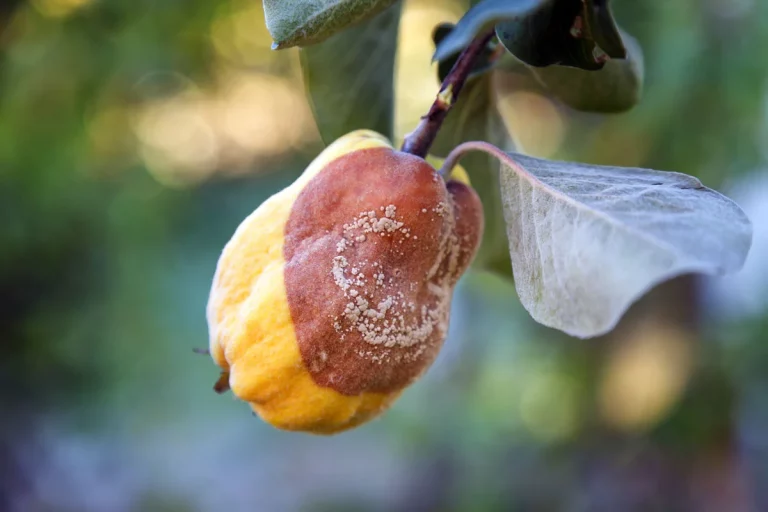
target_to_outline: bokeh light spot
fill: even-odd
[[[553,155],[560,147],[564,141],[566,125],[563,117],[553,101],[536,93],[520,91],[505,95],[498,99],[499,108],[519,150],[531,155],[539,157],[548,157]]]
[[[664,418],[681,397],[691,372],[691,349],[692,341],[689,334],[682,330],[652,323],[644,323],[635,328],[614,350],[609,359],[599,390],[599,407],[601,415],[607,423],[619,429],[632,431],[648,429]]]
[[[572,378],[565,374],[551,370],[545,370],[532,375],[526,384],[520,401],[520,414],[523,422],[533,436],[542,442],[556,442],[565,440],[576,433],[581,423],[579,402],[580,402],[578,383]]]
[[[60,18],[68,16],[77,10],[92,2],[92,0],[32,0],[31,2],[35,9],[43,15],[52,18]]]
[[[218,160],[218,143],[216,135],[206,117],[204,102],[199,100],[174,99],[148,108],[139,121],[136,128],[137,136],[142,144],[141,153],[149,171],[159,182],[171,186],[179,186],[193,184],[203,179],[215,170]]]
[[[234,5],[226,4],[220,9],[210,28],[210,36],[217,54],[234,64],[246,66],[261,65],[271,61],[277,57],[276,53],[270,50],[271,42],[271,37],[266,29],[263,12],[259,2],[250,1],[246,3],[235,2]]]

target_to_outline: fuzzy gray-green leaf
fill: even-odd
[[[274,40],[273,49],[280,49],[295,46],[306,46],[320,42],[349,26],[374,16],[393,4],[397,0],[263,0],[267,28]]]
[[[688,273],[722,274],[740,269],[750,248],[752,231],[750,222],[742,210],[730,199],[702,185],[698,179],[683,174],[644,169],[600,166],[546,160],[493,151],[501,161],[501,188],[515,284],[522,303],[536,321],[578,337],[591,337],[606,333],[614,327],[628,307],[652,287],[675,276]]]

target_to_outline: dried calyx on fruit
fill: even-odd
[[[432,364],[446,336],[451,298],[456,282],[469,265],[477,249],[483,230],[482,208],[478,196],[465,181],[445,180],[424,159],[394,150],[383,136],[363,129],[340,138],[319,155],[295,183],[268,199],[240,225],[219,259],[208,305],[211,356],[223,371],[217,389],[231,389],[237,397],[249,403],[263,419],[278,428],[328,434],[351,428],[378,415]]]

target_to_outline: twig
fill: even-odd
[[[495,33],[492,29],[475,38],[465,50],[461,53],[453,67],[443,81],[439,92],[428,113],[422,117],[420,123],[410,134],[405,137],[401,150],[424,158],[430,149],[445,118],[451,108],[455,103],[465,83],[473,68],[475,60],[480,56]]]

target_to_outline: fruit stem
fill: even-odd
[[[214,385],[213,388],[216,393],[221,394],[229,390],[230,389],[229,380],[229,372],[222,372]]]
[[[405,137],[401,151],[425,158],[431,147],[444,120],[451,108],[455,103],[463,87],[473,68],[474,62],[481,54],[495,34],[494,28],[477,36],[464,50],[460,55],[451,70],[442,82],[439,92],[428,113],[422,117],[420,122],[414,130]]]

